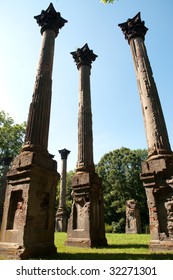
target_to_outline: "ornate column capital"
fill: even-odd
[[[68,155],[70,152],[70,151],[64,148],[65,149],[59,150],[60,156],[61,154],[61,159],[67,159]]]
[[[127,39],[129,43],[131,38],[142,37],[144,40],[145,35],[148,30],[148,28],[144,26],[145,22],[143,21],[141,21],[140,11],[137,15],[132,18],[127,20],[126,22],[117,25],[121,28],[121,29],[125,36],[125,39]]]
[[[76,51],[69,53],[73,56],[75,63],[76,61],[77,68],[79,69],[81,65],[88,65],[91,69],[91,65],[93,61],[97,58],[97,55],[93,53],[93,50],[90,50],[88,46],[88,44],[85,44],[82,48],[78,48]]]
[[[49,6],[47,9],[48,10],[42,10],[40,15],[34,17],[36,20],[39,26],[41,26],[41,33],[42,35],[44,31],[50,29],[54,31],[56,35],[57,36],[59,32],[59,29],[63,27],[66,22],[68,21],[61,17],[61,14],[55,10],[53,5],[51,2]]]

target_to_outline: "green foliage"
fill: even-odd
[[[23,143],[24,139],[26,125],[25,122],[21,124],[14,124],[14,120],[8,115],[10,114],[3,112],[5,111],[0,111],[0,164],[0,178],[1,180],[3,169],[2,162],[3,158],[8,156],[14,158],[19,152]]]
[[[99,0],[105,4],[112,3],[113,4],[115,0]],[[117,0],[117,1],[118,1],[119,0]]]
[[[117,222],[112,222],[112,233],[121,233],[122,231],[122,227],[124,230],[125,218],[123,217]]]
[[[25,123],[19,124],[14,124],[14,120],[6,113],[4,111],[0,111],[0,158],[3,159],[1,158],[5,156],[9,156],[13,157],[17,155],[23,143],[26,125]]]
[[[105,232],[108,233],[112,233],[113,232],[113,228],[112,225],[106,224],[105,225]]]
[[[72,190],[72,177],[74,176],[75,172],[73,171],[69,171],[67,174],[66,184],[67,200],[66,206],[68,215],[70,215],[71,211],[72,202],[72,198],[71,194]]]
[[[101,159],[97,166],[97,171],[98,175],[102,178],[103,182],[103,189],[105,213],[105,222],[108,224],[113,226],[113,232],[118,232],[116,233],[124,232],[125,228],[125,220],[126,200],[133,199],[137,201],[140,208],[141,214],[141,218],[144,228],[148,221],[148,213],[146,201],[146,197],[144,188],[140,179],[141,163],[146,158],[147,154],[147,150],[132,150],[123,147],[123,148],[115,150],[104,155]]]

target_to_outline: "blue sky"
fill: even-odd
[[[68,22],[60,31],[56,41],[53,74],[53,85],[49,141],[49,153],[54,154],[58,164],[58,171],[61,171],[61,161],[58,150],[65,148],[71,151],[68,160],[68,170],[75,170],[77,158],[77,125],[78,103],[78,71],[70,53],[87,43],[98,57],[92,65],[91,74],[91,88],[94,146],[94,162],[97,163],[104,154],[108,152],[123,146],[132,149],[141,149],[146,148],[146,141],[141,108],[132,57],[129,46],[118,26],[121,23],[134,16],[140,11],[142,20],[149,29],[145,38],[145,42],[154,77],[158,90],[166,122],[171,145],[173,146],[173,73],[172,69],[173,61],[173,43],[172,30],[173,24],[172,20],[173,0],[120,0],[114,4],[104,5],[98,0],[57,0],[52,2],[55,8]],[[33,17],[49,6],[50,1],[45,0],[29,1],[18,0],[14,1],[7,0],[0,2],[1,15],[0,20],[0,34],[1,38],[0,51],[0,110],[6,110],[17,124],[27,120],[28,113],[33,91],[41,41],[40,29]]]

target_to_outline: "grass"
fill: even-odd
[[[64,242],[66,239],[66,233],[55,233],[55,243],[58,252],[54,259],[71,260],[130,260],[169,260],[173,260],[173,252],[167,252],[169,251],[161,252],[154,252],[154,253],[149,250],[148,246],[150,239],[150,235],[148,234],[105,234],[108,242],[108,246],[104,248],[84,248],[78,247],[64,246]]]
[[[85,248],[68,246],[64,246],[64,243],[67,237],[66,233],[62,233],[58,232],[60,233],[55,233],[55,244],[57,248],[57,253],[54,255],[41,257],[41,259],[50,260],[110,260],[173,260],[173,252],[167,251],[163,252],[151,252],[148,247],[150,239],[150,234],[105,234],[108,242],[108,246],[104,248]]]

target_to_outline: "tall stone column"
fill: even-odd
[[[148,148],[148,156],[150,157],[155,155],[166,154],[170,154],[171,150],[167,133],[167,131],[163,114],[158,94],[152,71],[148,57],[144,42],[144,38],[146,33],[148,29],[144,25],[144,21],[141,21],[140,16],[140,12],[134,18],[130,19],[125,23],[119,24],[124,34],[130,45],[133,58],[138,86],[141,102],[142,109],[145,128]]]
[[[83,48],[79,49],[75,52],[71,53],[77,65],[79,72],[79,91],[78,114],[78,152],[77,171],[89,171],[93,172],[95,169],[93,159],[93,143],[92,120],[91,102],[90,83],[90,75],[91,63],[96,59],[97,55],[94,54],[92,50],[89,50],[87,43]]]
[[[61,176],[60,187],[59,206],[56,215],[56,225],[55,227],[56,231],[62,232],[66,232],[67,230],[67,218],[66,199],[66,182],[67,164],[67,158],[70,151],[69,151],[65,149],[61,149],[63,150],[59,150],[60,156],[61,154],[62,165]]]
[[[144,26],[144,21],[141,21],[140,12],[134,17],[119,25],[123,32],[130,46],[134,62],[136,76],[142,109],[145,128],[148,148],[148,159],[142,163],[142,169],[141,178],[146,191],[148,205],[150,218],[150,231],[151,235],[150,248],[153,250],[173,250],[173,206],[173,159],[165,122],[161,106],[157,89],[154,80],[152,71],[148,57],[144,41],[146,32],[149,29]]]
[[[11,163],[12,159],[12,157],[7,156],[5,157],[4,157],[2,161],[3,163],[4,168],[3,171],[2,183],[0,187],[0,229],[1,227],[2,218],[3,212],[4,202],[5,198],[6,186],[7,183],[6,178],[7,172],[9,171],[9,167]]]
[[[55,213],[56,188],[59,177],[57,170],[57,163],[47,151],[50,114],[51,96],[52,73],[54,49],[54,42],[57,35],[58,35],[59,29],[63,27],[66,21],[55,10],[51,3],[48,8],[35,18],[37,22],[41,27],[42,41],[40,57],[36,78],[33,96],[28,118],[25,141],[24,145],[19,155],[15,159],[7,175],[7,187],[1,232],[0,254],[8,258],[21,259],[25,259],[45,254],[51,254],[57,251],[54,245]]]
[[[59,29],[62,28],[67,21],[60,16],[60,13],[56,12],[52,4],[51,3],[46,11],[42,11],[40,15],[34,17],[36,20],[39,26],[41,26],[42,42],[40,53],[40,57],[38,65],[33,95],[32,102],[30,106],[28,119],[26,131],[25,144],[23,150],[31,149],[31,147],[37,148],[43,150],[47,151],[50,117],[51,100],[52,90],[52,77],[53,65],[54,51],[55,39],[59,33]]]
[[[105,237],[103,202],[102,184],[101,180],[95,172],[95,169],[93,159],[93,146],[92,123],[91,103],[90,82],[90,71],[92,62],[98,57],[89,48],[86,43],[82,48],[78,48],[76,52],[71,53],[77,65],[79,72],[79,92],[78,115],[78,159],[76,169],[76,173],[72,179],[72,191],[73,201],[71,214],[68,223],[67,238],[66,245],[88,247],[98,247],[107,245],[107,241]]]

